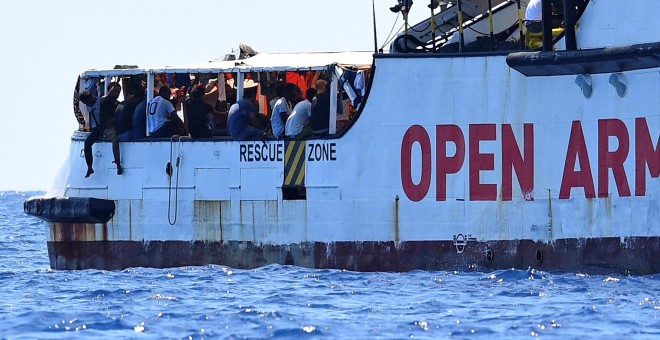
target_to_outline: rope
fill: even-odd
[[[425,33],[431,26],[432,25],[430,21],[425,27],[419,29],[415,29],[415,26],[410,27],[409,29],[412,31],[419,33]]]
[[[168,184],[168,223],[171,225],[177,224],[176,223],[178,212],[178,200],[179,178],[180,169],[179,169],[181,157],[181,149],[182,143],[181,141],[182,137],[177,135],[173,135],[170,140],[170,160],[166,167],[166,171],[169,179]],[[172,197],[171,193],[172,189],[172,170],[173,149],[174,139],[178,137],[179,144],[178,153],[176,159],[176,180],[174,210],[174,216],[172,220],[171,213]]]
[[[396,17],[391,29],[390,32],[385,40],[385,42],[381,47],[382,50],[389,42],[391,42],[390,38],[391,38],[397,23],[400,16],[400,11],[398,14],[397,12],[397,17]],[[400,31],[400,30],[401,29],[397,30]]]
[[[469,30],[470,30],[479,34],[480,35],[485,36],[489,36],[489,33],[485,32],[481,32],[475,29],[470,26],[465,27]]]

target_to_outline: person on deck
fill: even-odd
[[[329,128],[330,104],[330,96],[327,90],[327,81],[320,78],[315,85],[317,93],[315,102],[311,109],[311,128],[314,135],[324,135],[328,134]]]
[[[275,91],[276,97],[271,100],[270,99],[269,106],[270,112],[272,112],[275,105],[280,98],[284,97],[284,83],[280,82],[278,82],[275,87]]]
[[[134,110],[132,117],[132,125],[133,139],[140,139],[146,137],[147,123],[146,125],[147,116],[146,112],[147,106],[147,100],[145,96],[141,96],[141,100]],[[145,91],[140,91],[143,93]]]
[[[530,0],[526,8],[525,12],[524,21],[528,32],[533,33],[538,33],[542,32],[542,0]]]
[[[115,126],[117,135],[120,141],[123,142],[131,140],[134,138],[133,125],[133,115],[137,106],[138,106],[143,99],[143,95],[144,91],[136,84],[132,82],[128,82],[126,88],[126,93],[127,99],[118,105],[115,112]]]
[[[289,118],[287,119],[285,128],[286,136],[295,140],[301,140],[311,135],[311,131],[309,124],[311,114],[312,100],[316,95],[316,91],[313,87],[306,91],[306,99],[301,101],[295,105]]]
[[[204,95],[206,90],[204,85],[199,85],[194,87],[190,93],[190,98],[186,102],[188,124],[188,128],[191,138],[208,138],[212,137],[211,128],[209,123],[210,121],[210,115],[214,112],[214,108],[206,102],[204,100]]]
[[[292,83],[286,83],[284,90],[284,96],[279,98],[273,107],[273,111],[271,117],[271,121],[272,131],[275,138],[281,138],[285,133],[285,123],[292,109],[291,102],[295,100],[296,96],[296,85]]]
[[[117,83],[112,83],[110,87],[107,95],[99,99],[89,93],[89,91],[84,91],[79,97],[80,101],[88,107],[90,119],[91,132],[85,140],[84,145],[84,154],[87,167],[86,178],[94,173],[93,166],[93,161],[92,146],[101,136],[105,136],[112,141],[112,146],[114,161],[117,167],[117,174],[120,175],[124,172],[120,162],[119,140],[114,125],[114,113],[118,104],[117,100],[121,92],[121,86]]]
[[[229,110],[228,129],[231,136],[234,140],[244,141],[247,140],[257,140],[265,137],[266,132],[266,128],[263,126],[258,117],[257,108],[251,103],[255,100],[256,90],[246,90],[244,93],[244,98],[231,106]]]
[[[148,104],[147,110],[148,116],[148,128],[150,137],[159,138],[170,137],[176,134],[177,129],[177,125],[175,121],[178,117],[177,112],[170,100],[171,92],[169,86],[164,85],[159,88],[158,96],[154,97]]]

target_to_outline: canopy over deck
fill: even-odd
[[[113,76],[125,76],[149,73],[156,74],[189,73],[254,72],[323,70],[330,65],[336,64],[344,66],[352,66],[358,68],[367,68],[371,66],[373,59],[373,52],[320,52],[316,53],[262,53],[249,58],[229,61],[217,61],[184,65],[155,68],[118,69],[108,70],[89,70],[82,73],[81,78]]]

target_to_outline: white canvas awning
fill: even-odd
[[[262,53],[246,59],[227,61],[218,61],[175,66],[168,66],[157,68],[152,68],[113,70],[92,70],[83,72],[81,76],[85,78],[91,77],[131,75],[150,72],[155,74],[170,73],[193,73],[248,72],[293,71],[309,71],[322,70],[333,64],[344,66],[351,66],[362,69],[370,67],[373,60],[373,52],[318,52],[316,53]]]

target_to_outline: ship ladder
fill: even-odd
[[[166,166],[166,172],[168,176],[168,223],[171,225],[177,224],[176,223],[178,211],[178,195],[179,183],[180,163],[182,156],[181,150],[182,144],[182,137],[178,135],[173,135],[170,140],[170,157],[169,161]],[[173,171],[172,164],[174,151],[174,147],[175,139],[178,139],[178,153],[176,157],[176,161],[175,165],[176,169],[176,175],[174,193],[175,193],[174,206],[174,214],[172,217],[172,179]]]

